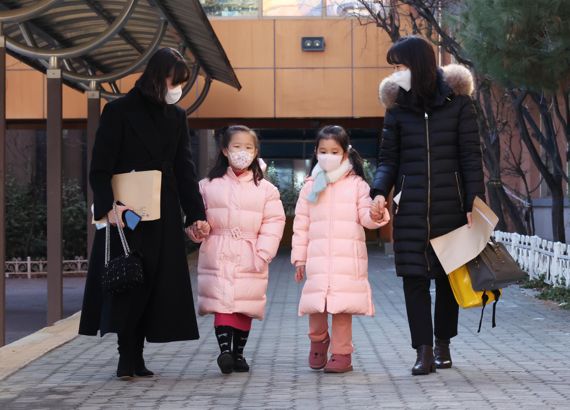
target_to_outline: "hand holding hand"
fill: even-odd
[[[189,227],[185,228],[186,235],[187,235],[189,239],[196,243],[199,243],[203,240],[197,234],[195,229],[194,226],[187,226]]]
[[[107,220],[111,225],[116,226],[119,222],[122,229],[125,227],[122,217],[123,213],[127,210],[129,210],[129,208],[125,206],[121,205],[116,205],[116,210],[118,215],[119,221],[116,220],[115,210],[113,209],[110,210],[107,215]]]
[[[390,214],[387,208],[384,208],[384,209],[382,213],[377,215],[377,218],[372,218],[372,220],[376,223],[382,225],[380,226],[384,226],[389,223],[391,219]]]
[[[298,283],[302,281],[304,277],[305,273],[305,265],[299,265],[301,266],[296,266],[295,279],[296,282]]]
[[[198,232],[202,239],[204,239],[209,236],[211,229],[210,224],[206,221],[196,221],[193,225],[196,231]]]
[[[370,217],[374,222],[379,223],[382,221],[383,214],[378,211],[377,207],[371,207],[370,210]]]
[[[371,219],[375,220],[379,220],[384,213],[386,202],[386,201],[385,197],[381,195],[377,195],[374,199],[372,203],[372,205],[370,209],[370,215]]]

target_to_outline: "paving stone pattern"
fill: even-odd
[[[536,299],[517,287],[507,289],[498,307],[497,328],[491,329],[489,308],[482,333],[476,334],[479,309],[460,312],[460,335],[452,341],[454,368],[423,377],[412,377],[409,372],[416,355],[410,346],[401,281],[395,275],[392,258],[370,250],[370,274],[377,311],[376,317],[356,317],[354,321],[354,372],[341,375],[331,375],[310,370],[307,365],[308,348],[307,319],[296,315],[300,288],[294,281],[286,251],[272,263],[266,318],[263,322],[256,321],[245,353],[252,367],[250,374],[221,375],[215,361],[219,351],[213,333],[213,317],[199,317],[202,338],[198,341],[146,345],[147,366],[159,375],[151,379],[135,379],[129,383],[114,379],[117,357],[115,335],[102,338],[80,337],[37,360],[0,383],[0,409],[106,409],[110,408],[205,409],[259,408],[264,409],[434,409],[570,409],[570,313]]]

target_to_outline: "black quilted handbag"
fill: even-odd
[[[105,266],[101,280],[103,289],[108,293],[114,295],[120,294],[137,287],[143,284],[144,280],[142,261],[138,254],[131,252],[122,227],[117,223],[117,227],[122,245],[124,254],[111,259],[110,256],[110,223],[107,221],[106,228],[105,251]],[[115,203],[113,207],[116,216],[116,220],[119,221]]]

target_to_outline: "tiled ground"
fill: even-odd
[[[147,365],[159,375],[151,379],[138,379],[123,383],[114,378],[117,355],[114,335],[98,338],[80,337],[48,354],[0,383],[0,409],[71,409],[138,408],[177,409],[239,408],[302,409],[383,408],[531,409],[570,408],[570,312],[557,309],[535,299],[516,287],[507,289],[498,308],[498,328],[490,329],[490,311],[481,334],[476,334],[479,310],[462,311],[460,317],[460,334],[452,343],[454,368],[424,377],[412,377],[409,370],[415,359],[415,352],[411,349],[400,280],[394,276],[393,259],[371,250],[370,274],[378,314],[374,318],[360,317],[354,319],[354,372],[342,375],[330,375],[312,371],[306,365],[308,346],[306,318],[297,318],[296,311],[300,288],[295,282],[285,253],[272,264],[266,321],[256,322],[245,353],[252,366],[251,374],[220,375],[215,362],[218,350],[213,333],[212,317],[199,318],[202,337],[199,341],[147,346]]]

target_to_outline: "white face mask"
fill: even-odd
[[[330,172],[335,170],[339,168],[342,162],[342,155],[328,154],[318,154],[317,157],[319,166],[326,172]]]
[[[243,150],[241,151],[232,151],[228,152],[228,157],[230,165],[236,169],[243,170],[249,167],[253,161],[254,157],[253,153]]]
[[[180,99],[182,95],[182,86],[180,85],[172,89],[168,89],[166,94],[165,96],[165,100],[167,104],[176,104]]]

